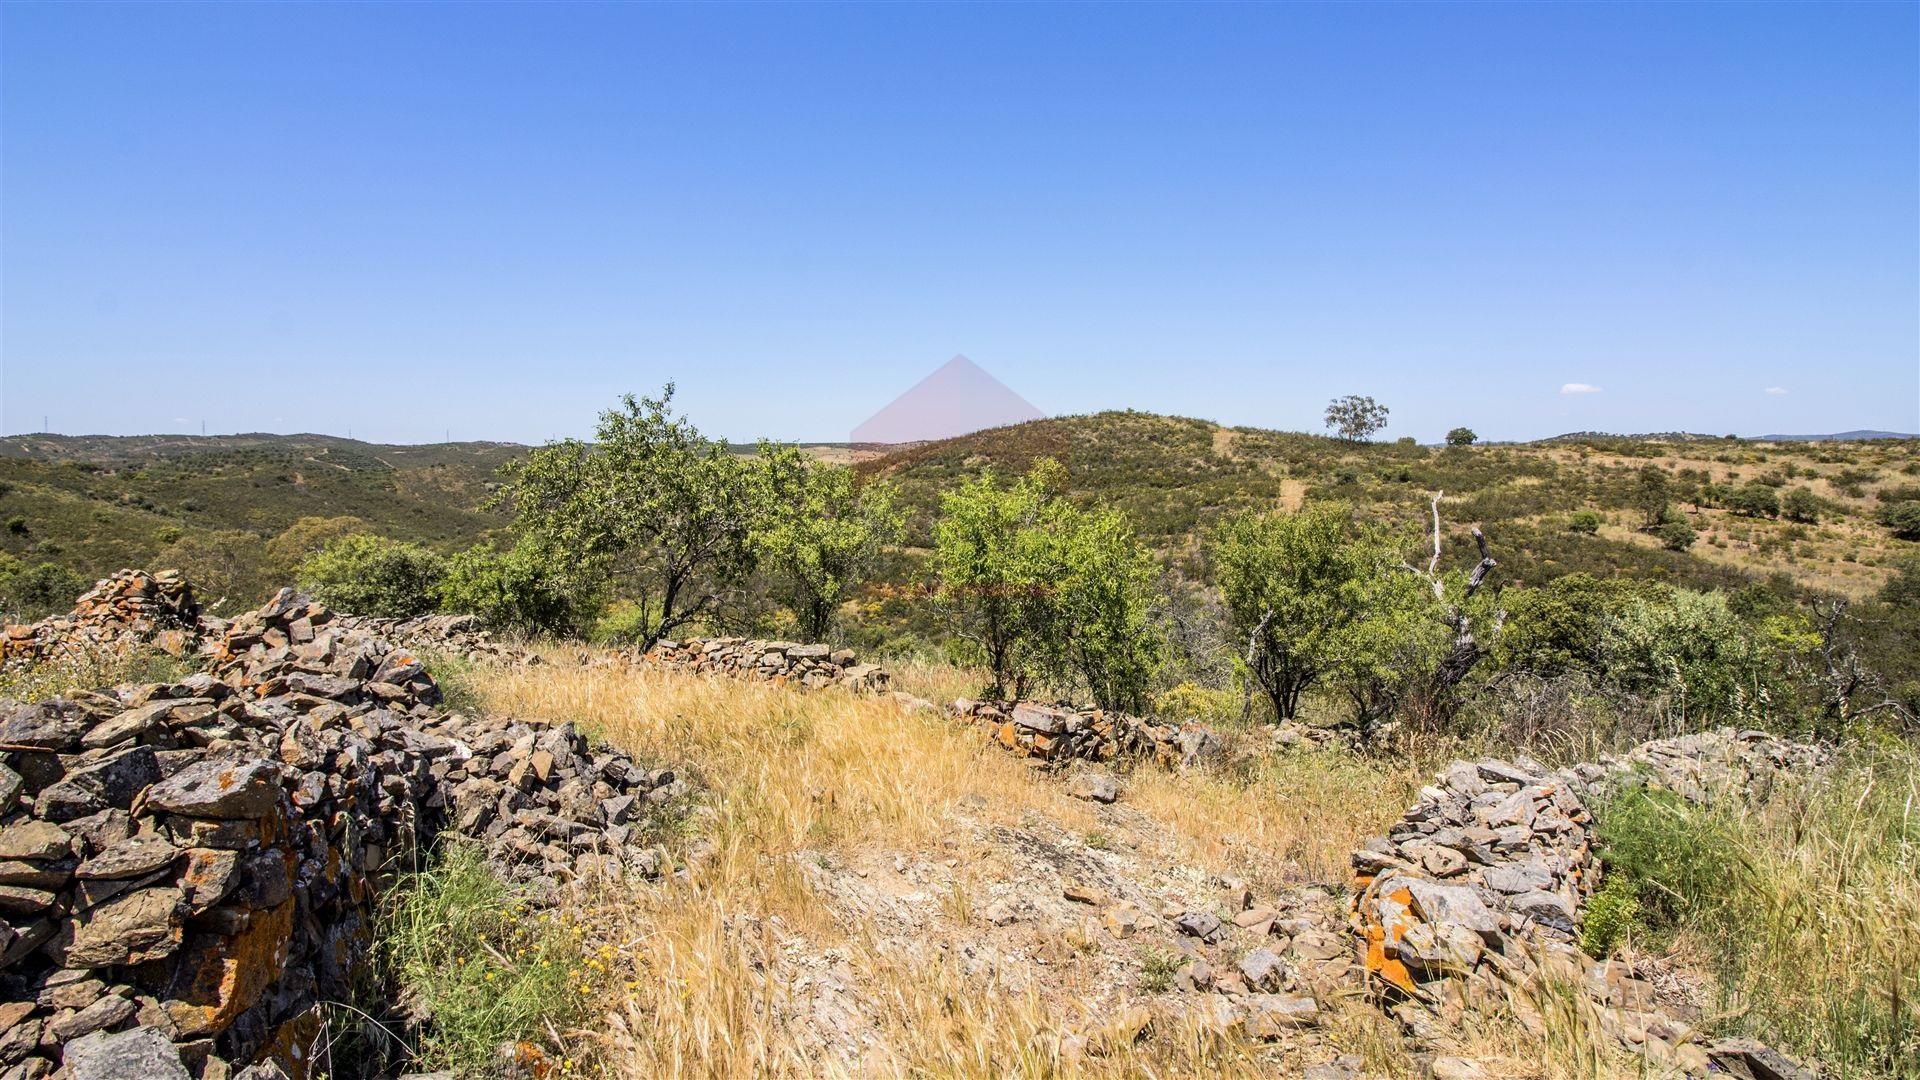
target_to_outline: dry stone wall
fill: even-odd
[[[284,590],[268,606],[232,621],[211,644],[210,670],[169,684],[118,687],[30,705],[0,704],[0,1077],[177,1076],[222,1080],[252,1066],[248,1077],[307,1076],[319,1001],[346,999],[371,947],[373,905],[389,866],[446,831],[474,839],[504,875],[548,894],[585,875],[639,880],[660,872],[661,852],[641,846],[634,826],[650,807],[685,789],[674,777],[590,743],[568,724],[470,717],[438,709],[439,688],[414,654]]]
[[[794,683],[812,690],[834,685],[865,691],[885,691],[890,683],[890,674],[877,664],[860,663],[853,651],[825,645],[725,637],[659,641],[643,658],[648,662],[683,671]]]
[[[1075,761],[1150,760],[1170,767],[1195,763],[1220,752],[1220,741],[1211,730],[1200,724],[1175,724],[1090,707],[1068,708],[1032,702],[995,702],[958,699],[949,707],[954,715],[983,726],[997,743],[1016,754],[1052,765]]]
[[[199,643],[201,611],[189,583],[175,570],[153,574],[137,570],[123,570],[101,581],[79,598],[71,614],[50,617],[33,624],[17,624],[0,627],[0,666],[36,664],[64,655],[103,652],[137,642],[151,645],[175,655],[186,655]]]
[[[1443,1032],[1474,1004],[1507,1000],[1506,989],[1544,969],[1555,970],[1588,992],[1607,1031],[1635,1050],[1686,1072],[1757,1067],[1745,1044],[1706,1044],[1697,1039],[1690,1018],[1673,1016],[1658,1005],[1654,985],[1618,963],[1591,960],[1577,948],[1582,916],[1600,877],[1591,807],[1596,795],[1622,784],[1650,784],[1698,801],[1743,796],[1762,790],[1783,771],[1818,768],[1825,751],[1755,731],[1723,730],[1648,742],[1622,757],[1553,771],[1527,759],[1458,761],[1443,771],[1385,836],[1374,838],[1352,854],[1355,889],[1349,922],[1366,971],[1382,990],[1398,998],[1393,1011],[1418,1036]],[[1769,1061],[1785,1059],[1761,1046]]]

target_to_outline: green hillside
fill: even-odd
[[[1873,518],[1883,502],[1920,491],[1920,441],[1773,443],[1693,436],[1669,439],[1578,435],[1530,444],[1430,447],[1410,442],[1363,443],[1129,411],[1047,419],[912,447],[856,466],[866,474],[894,477],[914,509],[916,542],[924,543],[942,489],[985,466],[1019,472],[1045,456],[1067,465],[1070,495],[1120,506],[1166,552],[1186,551],[1193,536],[1226,510],[1249,504],[1295,507],[1306,498],[1343,498],[1380,518],[1423,528],[1432,492],[1446,492],[1443,516],[1450,533],[1484,525],[1507,583],[1533,583],[1573,571],[1658,578],[1702,587],[1739,585],[1782,573],[1807,589],[1866,597],[1879,589],[1899,560],[1920,551],[1920,545],[1892,538]],[[1652,464],[1669,476],[1675,503],[1699,536],[1687,551],[1670,551],[1638,527],[1631,505],[1640,471]],[[1714,505],[1708,485],[1767,485],[1780,495],[1803,487],[1820,501],[1815,522],[1751,516]],[[1570,515],[1585,508],[1601,515],[1597,532],[1571,529]],[[1450,553],[1467,562],[1467,545],[1455,541]]]
[[[79,437],[38,435],[0,438],[0,551],[29,562],[54,562],[91,579],[124,566],[179,566],[205,585],[211,599],[228,596],[230,609],[245,605],[280,582],[286,567],[274,565],[266,545],[301,518],[358,517],[370,530],[448,551],[467,546],[503,520],[480,509],[495,469],[525,448],[491,442],[392,447],[318,435]]]

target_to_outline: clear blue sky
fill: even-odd
[[[397,442],[486,437],[530,441],[583,432],[618,393],[678,381],[683,406],[712,434],[835,439],[942,361],[962,351],[1052,414],[1132,407],[1280,428],[1317,429],[1328,397],[1370,392],[1393,409],[1391,434],[1431,440],[1456,423],[1505,439],[1580,429],[1766,432],[1920,427],[1920,8],[1913,4],[1145,6],[34,5],[0,6],[1,429],[74,432],[324,431]]]

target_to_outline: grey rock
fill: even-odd
[[[279,765],[264,759],[242,760],[205,760],[189,766],[151,788],[147,794],[147,805],[154,809],[196,817],[220,819],[254,819],[269,816],[279,804],[281,794]]]
[[[63,1053],[64,1064],[74,1080],[192,1080],[176,1048],[168,1038],[155,1028],[143,1026],[116,1034],[97,1032],[68,1044]]]
[[[1285,987],[1289,973],[1286,962],[1271,950],[1264,948],[1257,948],[1248,951],[1239,961],[1238,967],[1248,986],[1256,991],[1277,992]]]
[[[48,820],[62,822],[89,815],[106,808],[129,809],[136,794],[161,778],[159,766],[153,750],[143,746],[128,749],[69,773],[65,778],[41,791],[36,807],[37,815]]]

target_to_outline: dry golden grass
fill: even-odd
[[[481,669],[469,678],[479,706],[498,712],[570,719],[646,761],[686,769],[701,784],[703,804],[681,841],[687,877],[592,899],[585,913],[615,945],[595,1023],[569,1040],[609,1074],[623,1076],[1225,1076],[1286,1074],[1271,1047],[1213,1031],[1194,1014],[1127,1010],[1125,987],[1089,984],[1070,959],[1075,952],[1134,955],[1134,944],[1099,940],[1100,931],[1068,931],[1054,945],[1067,959],[1005,982],[964,971],[954,948],[911,949],[836,908],[808,874],[828,857],[851,864],[864,854],[927,850],[952,844],[956,814],[1011,826],[1036,813],[1072,833],[1097,825],[1090,805],[1065,796],[1064,787],[942,715],[907,710],[891,699],[624,668]],[[1243,875],[1263,887],[1344,877],[1346,851],[1403,809],[1419,771],[1412,765],[1378,765],[1353,757],[1328,755],[1206,772],[1134,771],[1123,806],[1138,824],[1129,837],[1142,861]],[[1417,1061],[1367,1005],[1334,1003],[1326,1037],[1383,1076],[1417,1077]],[[973,919],[974,890],[999,870],[992,857],[959,869],[941,905],[942,934],[963,941]],[[848,1029],[822,1037],[815,997],[821,968],[794,960],[829,958],[847,985]],[[1547,1036],[1510,1024],[1476,1037],[1492,1058],[1539,1061]],[[928,667],[909,680],[925,693],[964,687],[973,676]],[[1544,1075],[1517,1065],[1510,1075]]]

